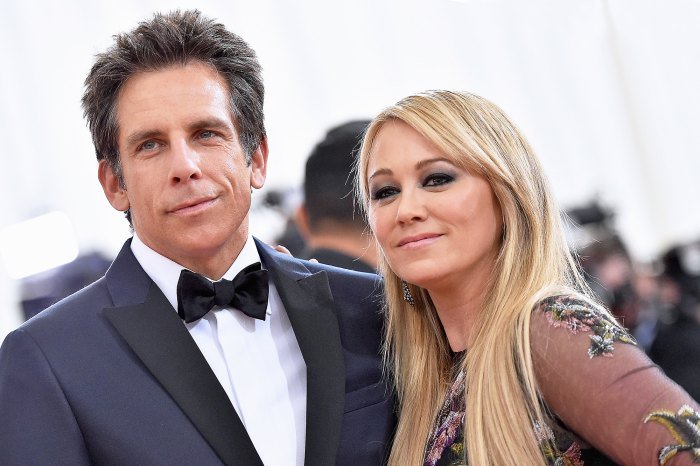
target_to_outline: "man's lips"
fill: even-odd
[[[437,240],[437,239],[443,235],[436,233],[425,233],[423,234],[415,235],[403,238],[397,243],[397,247],[409,249],[416,248],[430,244]]]
[[[197,213],[209,207],[216,199],[216,197],[207,197],[205,198],[200,198],[183,202],[170,209],[168,213],[179,214],[186,214]]]

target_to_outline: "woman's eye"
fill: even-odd
[[[454,180],[454,177],[446,174],[440,173],[435,173],[437,174],[432,174],[427,177],[424,182],[424,186],[431,187],[440,186],[449,183]]]
[[[386,186],[388,187],[383,187],[376,190],[372,191],[371,198],[374,200],[378,200],[385,199],[398,193],[398,189],[390,186]]]

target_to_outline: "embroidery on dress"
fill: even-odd
[[[464,458],[463,426],[465,414],[464,381],[464,372],[460,371],[451,385],[448,391],[436,422],[436,426],[430,437],[426,451],[424,466],[435,466],[448,449],[450,458],[457,458],[456,462],[449,464],[463,464],[461,458]]]
[[[584,301],[568,296],[558,296],[545,299],[542,306],[548,321],[554,327],[564,327],[574,334],[590,331],[591,347],[587,350],[590,358],[601,355],[611,357],[614,348],[613,343],[616,341],[636,345],[636,341],[607,314],[596,309]]]
[[[577,442],[572,442],[568,448],[563,453],[554,447],[556,440],[553,432],[549,425],[536,421],[533,425],[534,432],[548,465],[559,466],[584,466],[581,457],[581,449]]]
[[[668,461],[679,453],[686,451],[692,454],[694,463],[700,463],[700,414],[687,405],[683,405],[677,413],[665,410],[652,412],[644,419],[644,423],[651,421],[659,423],[668,429],[675,440],[677,444],[664,446],[659,452],[659,462],[661,466],[664,466]]]
[[[464,446],[463,428],[465,416],[465,408],[464,387],[465,379],[464,372],[460,371],[450,386],[430,437],[426,451],[424,466],[459,466],[467,464]],[[580,445],[558,427],[558,432],[563,435],[561,439],[557,437],[551,427],[547,424],[534,423],[533,429],[543,454],[549,466],[584,466],[581,458],[582,452]]]

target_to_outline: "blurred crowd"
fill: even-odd
[[[663,369],[669,377],[685,388],[694,399],[700,398],[700,240],[674,246],[668,249],[655,260],[644,264],[636,262],[630,255],[623,241],[614,229],[614,213],[594,202],[586,206],[566,212],[573,223],[572,245],[576,250],[590,286],[600,299],[634,336],[653,361]]]
[[[587,205],[567,210],[570,246],[576,251],[591,287],[599,298],[635,337],[653,361],[696,399],[700,399],[700,240],[671,247],[650,263],[638,263],[629,253],[614,224],[614,212],[595,201]],[[376,266],[376,252],[367,227],[355,203],[351,173],[361,137],[368,121],[353,121],[330,129],[324,138],[311,151],[306,162],[305,177],[302,186],[285,190],[269,190],[257,208],[270,210],[285,218],[284,228],[275,238],[274,243],[284,245],[297,257],[315,258],[321,262],[365,272],[372,271]],[[94,252],[47,273],[25,279],[21,286],[22,306],[26,319],[103,275],[111,261]]]

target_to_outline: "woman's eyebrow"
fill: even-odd
[[[439,162],[446,162],[452,164],[452,162],[448,159],[444,157],[434,157],[436,158],[425,159],[420,161],[416,163],[415,167],[416,169],[420,169],[428,165]]]
[[[420,161],[415,164],[415,168],[418,170],[423,168],[434,163],[441,162],[445,162],[451,164],[453,163],[450,160],[444,157],[433,157],[435,158],[425,159]],[[387,168],[380,168],[374,172],[368,177],[368,181],[371,181],[374,177],[382,175],[390,175],[394,172]]]
[[[385,168],[381,168],[372,173],[373,174],[368,177],[368,181],[371,181],[374,177],[382,175],[389,175],[393,173],[390,169]]]

